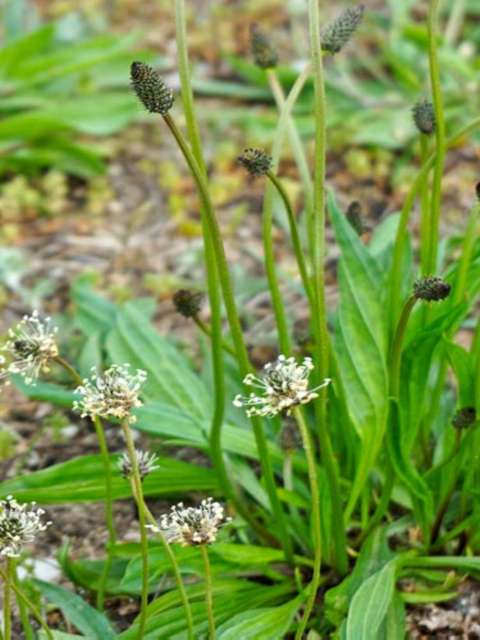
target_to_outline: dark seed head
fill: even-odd
[[[479,202],[480,200],[480,183],[479,181],[476,185],[475,190],[476,188],[476,195]]]
[[[250,43],[251,53],[255,63],[260,67],[264,69],[275,67],[278,62],[278,55],[271,43],[267,35],[259,29],[258,25],[253,24],[250,29]]]
[[[358,235],[362,235],[364,233],[365,229],[362,219],[362,211],[361,204],[357,201],[352,201],[349,205],[345,214],[349,222]]]
[[[247,148],[236,160],[253,176],[258,176],[265,175],[272,165],[272,158],[261,149]]]
[[[430,276],[417,280],[414,284],[414,295],[419,299],[427,301],[441,301],[449,296],[451,289],[451,285],[440,278],[435,276]]]
[[[185,289],[181,289],[176,292],[173,297],[173,302],[177,312],[187,318],[195,317],[200,311],[203,299],[203,294],[200,292],[195,292]]]
[[[420,132],[427,135],[434,133],[436,126],[435,114],[433,105],[429,100],[425,99],[417,102],[414,106],[412,110],[414,123],[418,130]]]
[[[148,111],[154,113],[158,113],[164,116],[170,111],[174,101],[173,91],[168,87],[154,68],[141,62],[132,62],[130,71],[132,88],[139,99]]]
[[[326,26],[321,35],[321,46],[323,50],[331,54],[338,53],[349,41],[363,19],[364,7],[362,4],[357,6],[348,8],[341,13],[338,18]]]
[[[474,407],[465,407],[458,410],[455,414],[452,420],[452,426],[457,429],[463,429],[468,427],[475,423],[476,419],[476,411]]]

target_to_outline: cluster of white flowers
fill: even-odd
[[[159,467],[156,463],[159,459],[155,453],[150,453],[147,451],[137,450],[135,451],[140,478],[143,480],[146,476]],[[118,466],[123,477],[127,479],[131,477],[133,472],[132,464],[129,456],[127,452],[124,452],[118,461]]]
[[[159,526],[150,528],[161,532],[169,543],[178,543],[184,546],[195,546],[209,544],[215,541],[220,527],[231,519],[226,518],[223,505],[208,498],[202,501],[198,507],[187,507],[181,502],[171,508],[170,512],[160,518]]]
[[[91,377],[83,380],[83,385],[79,386],[74,392],[82,397],[74,402],[73,409],[85,417],[97,417],[127,419],[131,424],[137,419],[131,415],[131,410],[142,405],[139,396],[140,390],[147,377],[146,371],[138,370],[134,374],[130,373],[128,364],[118,365],[114,364],[100,376],[94,366]]]
[[[264,375],[259,377],[249,373],[244,379],[245,384],[261,390],[262,394],[258,395],[252,392],[248,397],[237,395],[232,404],[238,407],[247,406],[246,412],[248,416],[257,416],[271,417],[284,412],[288,414],[293,407],[309,402],[319,396],[316,392],[330,383],[330,379],[326,379],[318,386],[312,389],[308,389],[308,380],[310,373],[314,367],[311,358],[306,357],[301,364],[297,364],[294,358],[280,355],[275,362],[266,364],[264,368]]]
[[[37,311],[33,311],[32,316],[25,315],[19,323],[8,331],[8,339],[1,351],[7,353],[7,358],[1,355],[0,364],[0,379],[12,374],[20,374],[27,384],[34,384],[42,372],[48,371],[51,360],[58,356],[57,336],[58,328],[53,326],[49,317],[41,319]]]
[[[36,508],[34,502],[21,504],[16,501],[12,496],[8,496],[5,500],[0,500],[0,555],[10,557],[17,557],[25,544],[33,542],[38,532],[45,531],[52,522],[42,522],[42,517],[45,513],[44,510]]]

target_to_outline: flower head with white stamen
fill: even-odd
[[[20,374],[27,384],[34,384],[42,372],[47,372],[51,361],[58,356],[57,336],[58,328],[52,325],[51,319],[47,317],[42,319],[36,310],[30,316],[25,315],[19,323],[8,331],[8,339],[2,350],[8,357],[1,356],[0,363],[0,379],[13,374]]]
[[[186,507],[181,502],[171,508],[170,512],[161,516],[158,527],[149,527],[161,532],[169,543],[178,543],[184,546],[195,546],[209,544],[215,542],[220,527],[229,522],[230,518],[225,517],[224,508],[220,503],[216,502],[211,498],[203,499],[198,507]]]
[[[36,508],[34,502],[21,504],[16,501],[12,496],[8,496],[5,500],[0,500],[0,555],[8,557],[18,557],[24,545],[34,541],[37,533],[45,531],[51,522],[42,522],[44,510]]]
[[[160,467],[156,464],[158,458],[155,453],[151,453],[147,451],[135,450],[139,474],[141,479],[142,480],[153,471]],[[129,456],[127,452],[124,452],[118,461],[118,467],[122,475],[125,479],[129,479],[133,474],[132,464]]]
[[[79,386],[74,392],[82,397],[73,403],[73,409],[83,417],[96,417],[124,419],[131,423],[136,421],[136,417],[131,415],[131,410],[142,405],[139,396],[140,390],[147,377],[146,371],[138,370],[134,374],[130,373],[128,364],[118,365],[114,364],[100,376],[94,366],[91,377],[83,380],[83,385]]]
[[[306,357],[301,364],[297,364],[295,358],[280,355],[276,361],[264,366],[264,375],[260,377],[249,373],[244,379],[245,384],[261,390],[261,395],[252,392],[248,397],[237,395],[233,403],[237,407],[248,407],[246,411],[248,416],[255,416],[272,417],[281,413],[289,414],[292,408],[299,405],[305,404],[318,397],[317,391],[326,386],[330,383],[330,379],[326,379],[319,385],[312,389],[308,388],[309,376],[314,367],[311,357]]]

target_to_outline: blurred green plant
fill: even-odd
[[[125,36],[88,34],[80,27],[72,30],[72,21],[64,19],[52,24],[37,25],[31,30],[21,30],[23,23],[12,8],[15,3],[9,3],[3,11],[5,30],[5,40],[0,52],[0,176],[14,172],[31,174],[52,167],[66,173],[84,177],[95,176],[104,170],[104,149],[93,137],[110,135],[119,131],[138,115],[138,107],[125,87],[124,74],[131,57],[129,53],[138,36],[131,33]],[[30,3],[19,2],[24,14],[30,10]]]

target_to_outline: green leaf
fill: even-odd
[[[28,398],[34,400],[44,402],[50,402],[55,405],[70,408],[75,398],[75,394],[61,386],[54,384],[39,381],[34,385],[27,385],[21,376],[12,376],[12,381],[17,388]]]
[[[242,579],[226,579],[216,578],[213,582],[213,595],[216,624],[220,625],[239,613],[243,612],[250,608],[260,608],[284,603],[286,598],[292,591],[292,585],[286,582],[276,585],[263,585],[259,583]],[[178,634],[184,633],[186,629],[185,617],[177,588],[155,599],[148,607],[145,640],[158,640],[162,638],[174,638]],[[204,583],[200,583],[186,586],[186,591],[190,601],[194,621],[195,637],[200,638],[208,632],[208,627],[204,597]],[[120,634],[119,640],[135,640],[138,635],[138,626],[134,623],[130,628]]]
[[[97,640],[113,640],[117,637],[107,618],[92,607],[79,596],[58,585],[47,583],[35,578],[34,583],[44,597],[61,609],[66,619],[70,622],[80,631],[88,637]]]
[[[388,609],[386,618],[384,622],[380,637],[389,640],[405,640],[406,620],[405,606],[404,606],[402,597],[396,592]]]
[[[116,326],[107,339],[107,350],[112,360],[118,363],[129,362],[132,367],[143,369],[149,374],[144,389],[144,396],[149,400],[161,401],[178,408],[194,418],[209,419],[211,404],[210,394],[201,380],[193,371],[187,358],[174,347],[169,340],[160,336],[154,329],[150,322],[134,303],[129,303],[118,313]]]
[[[104,472],[101,456],[90,455],[76,458],[32,473],[7,480],[0,484],[0,496],[13,495],[20,501],[36,501],[43,504],[59,504],[72,502],[104,500],[105,494]],[[168,458],[159,458],[159,468],[151,473],[144,481],[144,491],[146,496],[165,495],[183,495],[190,491],[201,491],[216,492],[217,482],[214,472],[210,469]],[[131,497],[131,491],[128,483],[117,473],[113,473],[113,497],[117,499]],[[117,457],[111,456],[112,465],[115,470]]]
[[[352,600],[347,619],[346,636],[348,640],[384,640],[378,633],[392,603],[395,592],[396,560],[392,560],[379,571],[368,578],[361,586],[355,594]]]
[[[76,308],[75,319],[75,325],[87,335],[100,332],[108,332],[114,326],[116,314],[118,309],[116,305],[96,293],[92,290],[90,281],[82,277],[76,280],[71,288],[71,296]]]
[[[387,532],[385,528],[379,528],[371,534],[363,545],[353,570],[351,574],[344,579],[339,585],[328,590],[325,597],[326,614],[328,619],[337,626],[339,625],[346,614],[350,603],[354,595],[361,585],[371,576],[383,568],[394,556],[387,543]]]
[[[302,598],[296,598],[290,602],[278,607],[274,607],[259,609],[251,609],[236,615],[218,628],[217,632],[219,640],[237,640],[240,638],[243,640],[271,640],[277,638],[284,638],[292,625],[293,619],[301,603]]]
[[[473,353],[468,352],[466,349],[450,340],[444,339],[444,347],[449,361],[455,373],[458,385],[458,403],[460,407],[464,407],[475,406],[475,362]]]
[[[81,639],[86,637],[72,634],[66,633],[56,630],[50,629],[51,633],[54,639],[55,640],[76,640]],[[40,640],[48,640],[48,637],[45,632],[46,631],[40,630],[39,635]]]
[[[381,446],[385,429],[388,405],[388,382],[386,364],[387,341],[385,312],[382,306],[382,276],[377,264],[348,222],[330,194],[328,206],[337,241],[342,253],[339,268],[340,301],[338,308],[334,342],[350,417],[362,441],[362,449],[354,483],[350,495],[349,505],[352,509],[363,488]]]

